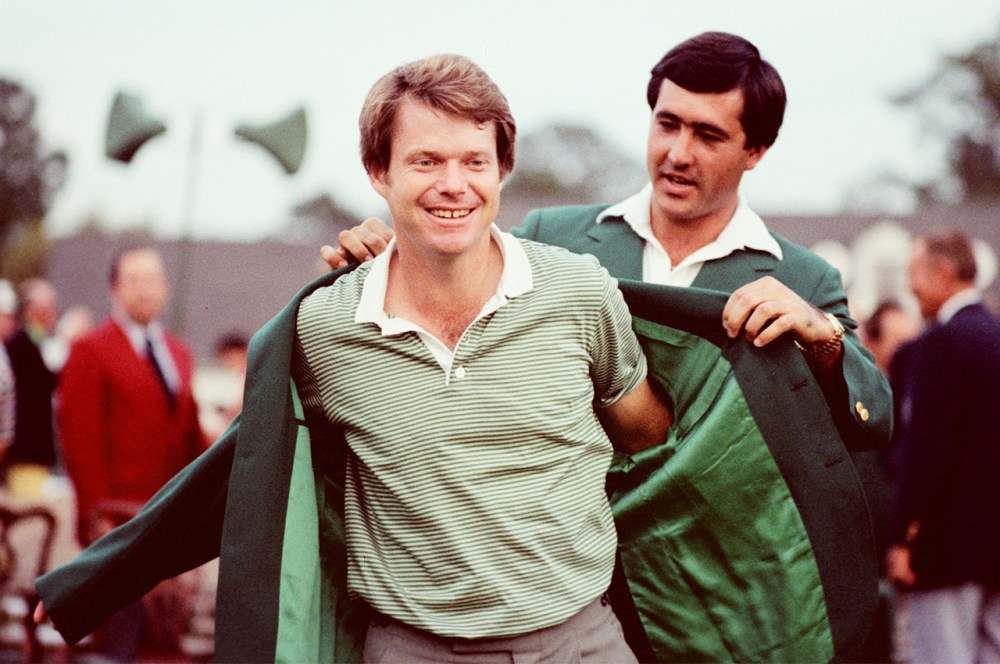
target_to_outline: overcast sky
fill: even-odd
[[[208,1],[0,0],[0,75],[18,79],[38,96],[38,120],[46,147],[65,149],[70,155],[70,176],[51,213],[50,230],[69,233],[87,215],[97,215],[114,228],[147,222],[165,236],[180,233],[186,204],[193,205],[193,230],[197,236],[252,240],[277,232],[293,204],[326,192],[363,214],[381,209],[358,160],[356,119],[363,97],[374,80],[397,64],[437,52],[461,52],[478,62],[506,92],[522,134],[555,121],[587,123],[627,154],[642,162],[648,117],[644,93],[649,68],[675,43],[708,29],[735,32],[751,39],[782,74],[790,97],[785,123],[776,145],[744,183],[752,205],[763,213],[821,213],[837,211],[848,192],[889,169],[916,177],[940,172],[939,153],[919,135],[915,118],[887,102],[891,95],[925,80],[941,57],[994,37],[1000,27],[1000,5],[994,0],[956,0],[928,3],[905,0],[847,0],[819,3],[800,0],[708,1],[672,0],[525,0],[483,2],[478,0],[289,0],[285,2]],[[149,112],[167,124],[168,133],[146,144],[127,167],[102,156],[110,103],[118,89],[140,94]],[[271,155],[231,134],[237,124],[275,121],[301,104],[307,110],[310,135],[304,164],[295,176],[286,176]],[[193,119],[202,116],[201,155],[189,159]]]

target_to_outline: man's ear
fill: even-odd
[[[745,169],[747,171],[752,170],[759,162],[768,150],[768,146],[757,146],[748,150],[748,157]]]
[[[376,192],[384,198],[386,198],[388,193],[389,185],[387,177],[387,173],[383,171],[369,170],[368,173],[369,181]]]

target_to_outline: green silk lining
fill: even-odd
[[[306,662],[360,662],[366,618],[356,605],[351,604],[347,596],[342,517],[343,487],[331,480],[332,473],[315,471],[312,445],[297,392],[292,382],[291,392],[295,418],[298,424],[283,543],[277,639],[275,662],[294,664]]]
[[[633,322],[649,361],[651,375],[669,393],[679,417],[665,443],[628,459],[618,459],[609,478],[623,564],[635,602],[658,660],[668,661],[829,661],[834,653],[819,572],[803,522],[787,486],[766,445],[728,363],[718,347],[698,336],[636,318]]]

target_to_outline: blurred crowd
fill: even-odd
[[[1000,485],[1000,442],[993,417],[1000,405],[1000,309],[977,288],[977,264],[970,239],[958,230],[943,230],[915,238],[909,259],[908,276],[912,307],[895,300],[881,302],[860,326],[861,337],[892,385],[895,417],[893,436],[888,448],[877,453],[873,465],[858,463],[866,488],[882,560],[883,617],[876,633],[887,661],[979,662],[1000,661]]]
[[[42,278],[29,279],[15,285],[0,279],[0,420],[0,526],[0,612],[0,646],[17,653],[53,650],[72,657],[59,636],[45,625],[35,628],[28,615],[34,595],[32,581],[38,573],[72,559],[85,546],[130,517],[168,480],[216,439],[240,410],[246,366],[247,338],[235,331],[219,339],[211,362],[196,363],[185,342],[170,333],[160,321],[170,293],[161,256],[150,246],[132,246],[115,256],[109,268],[110,315],[102,322],[86,306],[63,306],[53,285]],[[216,567],[211,563],[157,588],[140,602],[116,615],[103,629],[75,649],[115,661],[133,661],[156,653],[182,661],[212,658]]]

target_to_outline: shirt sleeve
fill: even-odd
[[[603,281],[603,294],[598,317],[593,333],[591,351],[591,376],[594,383],[595,403],[598,408],[605,408],[614,404],[618,399],[634,390],[647,375],[647,363],[638,340],[632,328],[631,315],[617,286],[617,281],[611,277],[604,268],[600,268]]]

